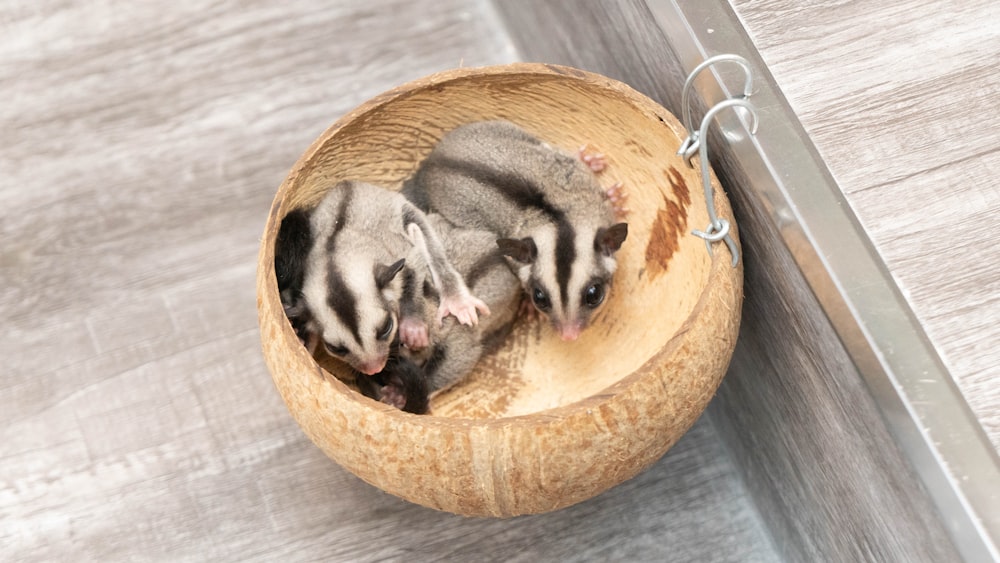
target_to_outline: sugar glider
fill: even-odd
[[[416,414],[423,414],[427,412],[429,407],[429,395],[427,378],[423,369],[409,358],[395,353],[391,353],[389,360],[384,368],[378,373],[371,375],[358,374],[355,379],[358,387],[362,394],[379,401],[396,407],[404,411]]]
[[[474,326],[463,326],[450,317],[439,325],[431,325],[429,339],[431,344],[423,348],[405,347],[400,350],[400,355],[413,361],[423,369],[428,382],[428,392],[432,394],[451,386],[465,378],[483,355],[496,349],[510,332],[517,316],[521,293],[520,282],[508,266],[504,257],[495,242],[496,236],[489,231],[456,227],[439,215],[429,214],[428,220],[445,245],[449,259],[474,294],[485,302],[492,313]],[[433,284],[421,283],[425,316],[432,316],[439,298]]]
[[[485,302],[492,313],[474,326],[465,326],[450,317],[440,324],[429,322],[429,344],[425,346],[395,346],[388,362],[383,370],[371,376],[357,375],[356,382],[360,391],[367,396],[409,412],[420,414],[427,411],[430,395],[456,384],[468,375],[483,355],[495,349],[509,333],[517,315],[521,291],[519,281],[510,269],[495,242],[495,235],[488,231],[458,228],[439,216],[432,214],[426,218],[445,246],[448,258],[473,292]],[[440,296],[434,287],[429,270],[416,268],[412,271],[421,290],[413,299],[428,320],[435,316]]]
[[[437,325],[448,315],[453,315],[463,324],[476,325],[479,312],[489,314],[487,305],[471,294],[462,278],[450,263],[437,235],[428,224],[425,214],[396,192],[358,181],[342,181],[329,191],[315,208],[308,212],[308,249],[302,262],[300,297],[291,299],[293,314],[298,307],[306,311],[303,327],[307,343],[322,344],[329,354],[345,361],[354,369],[368,375],[379,373],[386,365],[392,344],[398,334],[404,345],[427,346],[427,316],[412,300],[418,290],[414,270],[427,271],[430,285],[441,297],[431,323]],[[287,245],[301,253],[301,244]]]
[[[314,335],[310,335],[307,328],[311,319],[302,294],[302,288],[306,262],[312,243],[309,217],[309,213],[301,208],[288,213],[282,220],[276,240],[275,255],[275,274],[281,300],[284,310],[300,340],[311,350],[316,346],[315,340],[309,341]]]
[[[505,121],[485,121],[463,125],[447,133],[422,163],[404,188],[409,197],[457,225],[492,231],[499,237],[497,244],[507,258],[536,309],[546,315],[564,340],[576,339],[605,301],[616,266],[615,255],[627,236],[627,223],[615,221],[615,209],[593,174],[594,163],[586,163],[543,142],[516,125]]]

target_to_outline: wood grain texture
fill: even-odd
[[[757,199],[744,174],[717,137],[711,137],[714,166],[728,192],[741,230],[746,263],[745,302],[740,336],[731,368],[708,412],[742,473],[771,532],[776,549],[789,561],[954,561],[958,557],[920,484],[893,441],[868,390],[782,240],[763,201]],[[525,58],[575,65],[625,81],[678,113],[684,71],[643,2],[637,0],[613,5],[595,0],[568,5],[553,3],[526,15],[526,1],[497,4]],[[540,30],[555,26],[562,26],[561,34],[543,34]]]
[[[711,424],[703,420],[647,473],[599,497],[563,512],[508,521],[464,519],[410,505],[365,484],[331,462],[308,440],[288,414],[262,362],[255,310],[254,276],[260,236],[274,192],[298,156],[334,119],[365,99],[405,81],[452,66],[507,62],[515,56],[489,7],[479,0],[338,2],[188,1],[154,4],[103,1],[84,3],[7,1],[0,8],[0,250],[0,358],[0,559],[15,561],[92,560],[445,560],[634,559],[688,561],[775,561],[764,533]]]
[[[902,0],[873,4],[865,2],[791,2],[780,0],[732,0],[777,82],[804,125],[993,444],[1000,451],[1000,303],[999,246],[995,244],[992,224],[1000,209],[1000,115],[995,108],[1000,95],[1000,26],[1000,3],[986,0],[928,5]],[[823,49],[807,47],[822,41]]]

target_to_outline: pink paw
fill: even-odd
[[[429,344],[428,328],[425,322],[415,318],[405,317],[400,320],[399,332],[400,336],[400,342],[407,348],[414,350],[426,348]]]
[[[383,386],[379,392],[379,401],[399,409],[403,409],[406,405],[406,397],[404,392],[401,388],[391,384]]]
[[[629,209],[624,205],[627,199],[627,195],[623,190],[623,186],[621,182],[617,182],[610,187],[605,192],[606,196],[611,203],[615,213],[618,218],[623,218],[628,215]]]
[[[600,173],[608,166],[604,155],[596,152],[591,152],[589,145],[583,145],[578,150],[578,157],[589,169],[595,173]]]
[[[443,297],[438,311],[439,323],[450,314],[454,316],[461,324],[472,326],[478,324],[478,318],[477,311],[489,316],[490,311],[487,305],[482,301],[470,295],[466,294],[448,297]]]

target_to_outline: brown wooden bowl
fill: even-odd
[[[696,420],[715,392],[728,365],[736,341],[742,301],[742,267],[731,267],[729,251],[720,242],[711,258],[703,240],[689,233],[709,223],[699,174],[674,154],[686,134],[675,116],[619,81],[569,68],[534,64],[452,70],[418,80],[377,96],[337,121],[300,158],[278,191],[267,221],[259,256],[257,294],[264,356],[280,395],[307,435],[331,458],[367,482],[414,503],[459,514],[503,517],[555,510],[585,500],[641,472],[662,456]],[[431,415],[411,415],[364,397],[350,387],[348,371],[335,361],[317,362],[298,341],[282,310],[274,274],[274,246],[281,218],[292,208],[312,205],[341,179],[358,179],[397,189],[446,131],[469,121],[500,118],[515,122],[551,144],[573,151],[587,143],[607,156],[608,167],[599,177],[603,186],[622,181],[629,196],[629,235],[618,255],[619,267],[606,307],[577,342],[562,342],[545,322],[521,320],[502,350],[483,359],[467,381],[433,399]],[[733,221],[729,202],[713,177],[718,214]]]

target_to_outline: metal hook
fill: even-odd
[[[705,69],[719,62],[734,62],[738,64],[744,69],[746,76],[742,98],[735,99],[746,99],[752,94],[753,74],[751,65],[745,58],[732,54],[720,54],[705,60],[690,73],[682,89],[682,100],[683,124],[688,132],[688,136],[682,143],[677,152],[677,156],[682,156],[689,167],[693,167],[690,160],[694,153],[698,151],[700,137],[699,132],[694,130],[691,113],[690,100],[690,94],[696,77]]]
[[[709,253],[713,256],[712,243],[724,240],[729,249],[732,256],[732,266],[736,267],[740,258],[739,249],[730,234],[730,225],[728,220],[719,218],[716,212],[710,175],[707,143],[698,143],[699,156],[702,179],[708,213],[710,222],[705,231],[696,230],[692,231],[694,235],[704,239]],[[700,138],[706,138],[708,129],[712,121],[719,112],[732,107],[742,107],[750,113],[752,120],[750,131],[751,135],[755,134],[758,126],[758,117],[755,107],[747,100],[743,98],[734,98],[722,101],[713,106],[705,115],[698,131]]]

